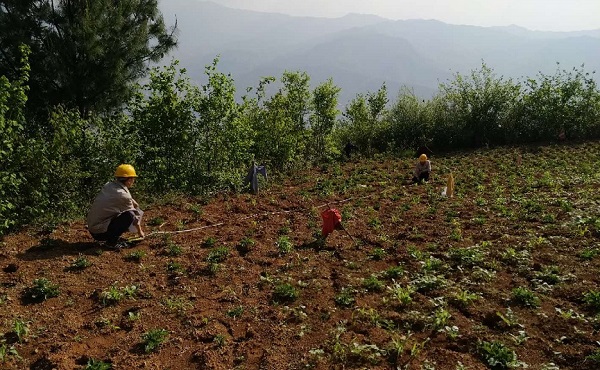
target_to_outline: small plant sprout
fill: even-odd
[[[134,251],[125,256],[125,260],[129,261],[138,262],[138,263],[141,262],[142,258],[146,256],[146,252],[141,250],[137,250],[139,251]]]
[[[401,306],[406,306],[412,302],[412,295],[415,291],[413,287],[409,285],[405,287],[394,281],[393,285],[386,288],[389,292],[392,302]]]
[[[237,248],[241,255],[245,255],[250,252],[255,245],[256,243],[252,238],[246,237],[245,237],[238,243]]]
[[[50,282],[47,278],[41,278],[39,279],[35,279],[32,287],[26,288],[24,295],[25,297],[34,301],[41,301],[45,300],[49,298],[57,297],[59,294],[59,286]]]
[[[71,268],[77,270],[82,270],[86,268],[91,266],[92,264],[86,257],[81,254],[71,263]]]
[[[600,291],[592,290],[587,291],[589,292],[584,293],[584,295],[583,300],[586,306],[591,309],[597,313],[600,313]]]
[[[101,292],[99,297],[103,305],[105,306],[117,304],[119,302],[124,298],[124,294],[123,293],[119,288],[114,285],[112,285],[109,289]]]
[[[383,271],[383,277],[384,275],[386,279],[395,279],[403,275],[404,273],[404,268],[401,266],[393,266]]]
[[[532,308],[536,308],[540,306],[540,300],[533,292],[526,288],[522,287],[518,287],[512,290],[512,298],[514,302],[523,306]]]
[[[291,241],[290,242],[289,237],[284,235],[279,237],[276,243],[278,249],[280,254],[286,254],[292,251],[293,249],[293,245]]]
[[[521,326],[521,324],[519,324],[517,316],[514,313],[510,308],[507,308],[505,315],[499,312],[496,312],[496,315],[509,327]]]
[[[507,369],[515,367],[519,365],[516,353],[501,342],[494,341],[490,342],[484,341],[479,343],[478,348],[480,354],[485,363],[493,369]]]
[[[229,250],[227,247],[224,246],[211,249],[207,257],[207,262],[212,263],[219,263],[224,262],[229,255]]]
[[[84,368],[84,370],[108,370],[112,369],[112,365],[113,364],[90,358]]]
[[[13,323],[13,331],[17,337],[19,343],[22,343],[25,338],[29,333],[29,327],[28,322],[24,321],[20,319],[16,319]]]
[[[354,294],[355,293],[354,289],[350,287],[345,287],[347,288],[342,288],[342,289],[334,298],[335,303],[343,307],[350,307],[355,303],[355,299]]]
[[[244,310],[244,307],[242,306],[237,306],[227,311],[227,316],[234,318],[238,318],[239,317],[243,314]]]
[[[222,334],[218,334],[214,336],[213,341],[217,346],[218,347],[223,347],[226,343],[226,337]]]
[[[368,278],[364,279],[362,284],[365,289],[372,292],[379,292],[383,290],[384,288],[384,283],[378,279],[375,275],[370,275]]]
[[[169,334],[167,330],[163,329],[152,329],[142,335],[142,343],[144,347],[144,351],[147,353],[154,352],[166,339]]]
[[[454,294],[453,299],[458,305],[464,308],[469,306],[474,302],[480,298],[479,294],[471,293],[467,290],[463,290],[461,289],[456,293]]]
[[[445,308],[441,307],[434,312],[433,316],[432,325],[432,329],[435,331],[441,331],[446,327],[448,322],[451,317],[451,315]]]
[[[380,248],[374,248],[370,254],[369,255],[370,258],[374,260],[383,260],[387,253],[384,249]]]
[[[298,291],[291,284],[285,283],[280,283],[275,285],[272,295],[274,302],[279,303],[287,302],[291,302],[297,299],[299,295]]]

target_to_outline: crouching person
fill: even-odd
[[[129,190],[134,184],[137,177],[134,167],[128,164],[123,164],[118,166],[115,172],[115,180],[104,185],[100,192],[96,197],[87,216],[87,221],[88,229],[93,238],[98,241],[105,241],[106,245],[112,248],[119,249],[125,247],[127,244],[119,240],[121,236],[125,231],[137,232],[139,236],[143,238],[145,236],[141,226],[141,220],[143,213],[139,208],[138,204],[133,198]]]
[[[413,183],[420,183],[423,181],[428,182],[431,171],[431,164],[428,159],[426,154],[421,154],[417,163],[415,167],[413,175],[413,180],[412,178]]]

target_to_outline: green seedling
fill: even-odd
[[[355,304],[354,290],[351,288],[346,287],[348,288],[342,288],[341,292],[337,294],[334,298],[335,303],[343,307],[349,307]]]
[[[147,353],[153,352],[158,349],[160,345],[162,345],[168,336],[169,332],[164,329],[152,329],[142,335],[142,343],[144,347],[144,351]]]
[[[372,275],[367,278],[363,280],[363,287],[369,291],[375,292],[379,292],[383,290],[384,288],[384,283],[378,279],[375,275]]]
[[[93,264],[87,260],[84,256],[80,254],[70,265],[72,269],[81,270],[91,266]]]
[[[285,283],[275,285],[272,295],[274,302],[279,303],[287,302],[291,302],[297,299],[299,295],[298,291],[291,284]]]
[[[227,316],[234,318],[238,318],[239,317],[243,314],[244,310],[244,307],[242,306],[238,306],[227,311]]]
[[[518,365],[516,353],[501,342],[494,341],[490,342],[483,341],[478,344],[478,351],[485,363],[493,369],[507,369],[515,367]]]
[[[119,303],[124,297],[124,295],[122,291],[117,287],[113,285],[108,289],[100,293],[100,299],[102,303],[103,306],[113,305]]]
[[[276,244],[280,254],[286,254],[292,251],[293,249],[293,245],[292,243],[287,236],[280,236],[277,241]]]
[[[90,358],[88,361],[84,370],[108,370],[112,369],[112,364],[110,363],[103,362],[103,361]]]
[[[215,248],[211,249],[211,250],[208,255],[206,261],[209,263],[221,263],[225,261],[229,254],[229,249],[226,247],[222,246],[222,247]]]
[[[584,297],[583,300],[587,307],[588,307],[596,312],[600,312],[600,291],[592,290],[587,291],[589,292],[584,293]]]
[[[125,256],[125,260],[129,261],[138,262],[138,263],[141,262],[142,258],[146,256],[146,252],[141,250],[137,250],[139,251],[134,251]]]
[[[29,333],[29,327],[28,322],[24,321],[20,319],[16,319],[13,323],[13,331],[16,335],[18,339],[19,343],[22,343],[25,338]]]
[[[533,292],[526,288],[522,287],[518,287],[512,290],[512,298],[514,301],[516,303],[526,307],[536,308],[540,306],[540,300]]]
[[[26,288],[24,293],[25,297],[34,301],[41,301],[45,300],[49,298],[57,297],[60,293],[59,286],[50,282],[49,280],[44,278],[35,279],[32,287]]]

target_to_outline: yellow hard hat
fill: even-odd
[[[135,170],[133,166],[129,164],[122,164],[117,167],[114,177],[121,178],[138,177]]]
[[[420,163],[421,162],[424,162],[428,160],[427,155],[425,154],[421,154],[419,158]]]

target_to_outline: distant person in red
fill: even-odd
[[[134,185],[137,175],[133,166],[126,164],[119,165],[115,172],[115,180],[104,185],[101,191],[95,199],[87,216],[87,221],[88,229],[93,238],[98,241],[105,241],[110,248],[121,249],[127,244],[119,240],[120,236],[127,231],[137,232],[142,239],[145,235],[141,226],[141,218],[143,213],[140,209],[138,204],[133,198],[129,190]]]
[[[423,181],[428,182],[430,177],[431,169],[431,163],[426,154],[421,154],[417,163],[415,167],[413,175],[413,180],[412,178],[413,183],[422,183]]]

